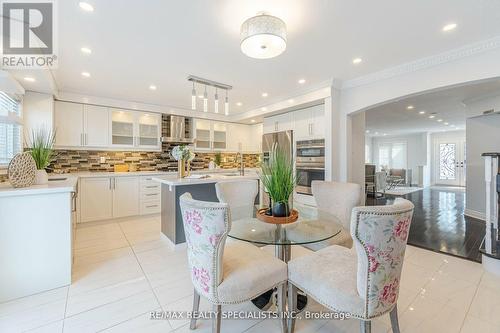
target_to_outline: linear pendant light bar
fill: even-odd
[[[191,106],[192,110],[196,110],[196,95],[195,84],[204,85],[205,89],[203,97],[203,112],[208,112],[208,101],[207,86],[215,87],[214,111],[217,115],[219,112],[219,100],[218,89],[225,90],[224,109],[225,116],[229,114],[228,90],[229,92],[233,87],[229,85],[222,83],[214,81],[191,75],[190,74],[187,78],[188,81],[192,82],[193,85],[192,94]]]
[[[217,88],[227,90],[231,90],[233,87],[230,85],[210,80],[195,76],[191,75],[190,74],[187,78],[188,81],[190,81],[208,86],[216,87]]]

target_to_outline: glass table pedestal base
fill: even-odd
[[[257,297],[252,300],[252,302],[259,310],[277,312],[277,289],[272,289]],[[287,244],[285,245],[275,245],[275,256],[286,263],[290,260],[291,256],[291,245]],[[297,298],[296,302],[298,311],[302,311],[306,307],[307,303],[307,298],[306,294],[299,290],[297,290]],[[287,292],[288,293],[288,288],[286,288]],[[288,300],[288,295],[286,295],[287,297]]]

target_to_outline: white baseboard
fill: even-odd
[[[485,213],[484,213],[469,209],[466,208],[464,212],[464,215],[467,216],[481,220],[485,221],[486,220]]]

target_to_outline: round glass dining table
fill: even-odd
[[[238,216],[245,213],[248,216],[248,209],[239,209],[232,207],[231,213],[232,217],[232,224],[228,236],[235,239],[256,244],[257,246],[270,245],[275,247],[275,256],[284,262],[288,262],[291,258],[294,246],[298,246],[320,242],[333,238],[341,233],[342,228],[340,220],[334,215],[318,210],[314,207],[297,203],[292,207],[298,211],[298,218],[295,222],[283,224],[275,224],[263,222],[255,217],[258,209],[256,205],[253,217]],[[268,309],[273,292],[272,290],[253,300],[253,304],[262,309]],[[300,296],[297,303],[299,310],[304,307],[307,301],[306,296]]]

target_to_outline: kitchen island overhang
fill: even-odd
[[[215,184],[219,182],[227,182],[243,180],[260,180],[257,174],[251,174],[243,176],[237,175],[228,175],[212,174],[205,178],[180,178],[172,176],[153,177],[153,180],[161,183],[161,231],[170,241],[175,246],[185,243],[185,236],[179,199],[182,194],[189,192],[195,200],[214,202],[219,202],[216,193]],[[259,195],[257,195],[255,203],[258,205],[261,191],[259,189]]]

